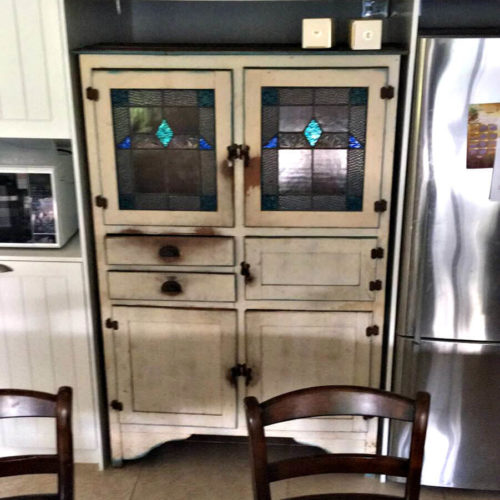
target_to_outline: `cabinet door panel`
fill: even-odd
[[[236,355],[236,317],[234,311],[169,309],[130,307],[114,307],[112,316],[119,322],[119,328],[115,333],[115,344],[118,374],[120,399],[124,407],[119,417],[122,423],[148,424],[193,425],[221,427],[231,427],[235,425],[235,391],[227,379],[227,372],[234,363]]]
[[[226,147],[231,144],[231,92],[229,71],[93,71],[93,86],[99,90],[99,99],[95,104],[95,112],[103,195],[108,199],[108,207],[104,212],[105,224],[232,226],[232,171],[226,166]]]
[[[261,401],[283,393],[307,387],[323,385],[371,385],[370,374],[370,365],[372,356],[376,355],[371,338],[366,336],[366,327],[370,325],[372,313],[342,312],[262,312],[252,311],[247,314],[247,364],[254,372],[254,381],[248,389],[248,394],[255,396]],[[359,420],[348,417],[299,420],[277,425],[273,428],[292,430],[328,430],[351,431],[355,428],[359,430]]]
[[[252,158],[246,173],[246,224],[251,226],[316,227],[377,227],[380,219],[374,208],[374,202],[380,198],[385,114],[385,102],[380,95],[380,89],[386,84],[387,72],[384,68],[367,69],[247,70],[245,77],[245,142],[249,145]]]

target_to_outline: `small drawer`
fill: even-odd
[[[233,239],[229,237],[183,236],[117,236],[107,236],[105,241],[108,264],[157,265],[177,265],[192,266],[199,265],[222,266],[234,266],[234,248]]]
[[[233,274],[164,272],[138,272],[112,271],[108,273],[109,291],[111,299],[144,300],[189,301],[220,302],[231,302],[236,300],[235,285],[235,278]]]
[[[370,281],[375,279],[376,261],[371,258],[371,250],[377,246],[375,238],[245,238],[245,260],[250,266],[251,279],[246,285],[246,298],[252,300],[358,301],[374,301],[375,294],[370,289]]]

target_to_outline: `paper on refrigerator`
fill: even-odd
[[[491,187],[490,196],[490,200],[496,201],[500,201],[500,152],[498,148],[497,149],[493,170]]]

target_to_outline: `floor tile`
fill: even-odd
[[[445,500],[500,500],[500,491],[481,491],[467,490],[447,488],[443,488]]]

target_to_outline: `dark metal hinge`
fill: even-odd
[[[234,161],[237,159],[244,159],[244,166],[247,167],[249,166],[249,149],[250,149],[248,145],[241,145],[233,144],[227,147],[228,153],[228,158],[227,156],[228,162],[230,167],[234,167]]]
[[[91,100],[96,101],[99,99],[99,91],[96,89],[92,87],[87,87],[86,91],[86,95],[87,99]]]
[[[383,199],[379,200],[374,203],[374,208],[375,212],[385,212],[387,209],[387,201]]]
[[[114,320],[110,319],[112,318],[107,318],[105,322],[105,324],[106,328],[116,330],[118,330],[119,326],[119,325],[118,321]]]
[[[384,258],[384,249],[380,247],[378,247],[371,250],[371,258],[374,259],[380,259]]]
[[[378,325],[374,325],[366,328],[366,335],[367,337],[374,336],[378,336],[380,332],[379,326]]]
[[[382,290],[382,281],[380,280],[376,280],[374,281],[370,281],[369,284],[369,290],[371,291],[375,291]]]
[[[110,407],[115,410],[119,411],[123,411],[123,403],[117,400],[112,400],[110,404]]]
[[[108,205],[108,201],[107,198],[106,198],[101,195],[97,195],[95,198],[95,202],[96,206],[101,208],[106,209]]]
[[[253,278],[250,272],[250,269],[251,265],[244,261],[240,263],[241,270],[240,268],[240,274],[245,277],[245,283],[250,283],[253,279]]]
[[[394,98],[395,94],[395,88],[392,86],[384,86],[386,87],[382,87],[380,93],[382,99],[390,99]]]
[[[244,363],[242,364],[238,363],[229,370],[229,380],[231,381],[232,385],[237,386],[237,378],[241,376],[245,378],[245,385],[248,386],[252,379],[252,369],[250,368]]]

